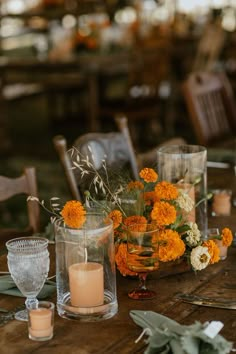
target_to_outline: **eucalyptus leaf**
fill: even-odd
[[[0,276],[0,293],[2,294],[16,296],[21,297],[25,297],[17,287],[10,275],[3,275],[5,276]],[[56,283],[55,283],[51,281],[46,281],[43,287],[37,297],[39,299],[44,299],[50,296],[55,292],[56,288]]]
[[[191,229],[189,225],[185,224],[183,225],[179,226],[181,227],[176,228],[176,230],[178,233],[182,233],[181,234],[186,232]]]
[[[179,324],[179,323],[167,317],[152,311],[147,311],[131,310],[130,315],[136,324],[147,330],[146,332],[149,336],[146,342],[148,344],[144,354],[155,354],[153,353],[166,354],[226,354],[230,353],[234,343],[228,341],[218,334],[213,338],[208,337],[204,332],[206,325],[198,322],[188,326]]]

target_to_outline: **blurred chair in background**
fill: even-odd
[[[197,143],[208,147],[213,146],[232,149],[235,149],[236,117],[236,108],[232,89],[228,80],[224,73],[202,72],[195,73],[191,73],[187,79],[183,82],[183,93],[191,122],[197,139]]]
[[[135,153],[127,122],[127,118],[123,115],[117,115],[115,120],[120,132],[100,133],[89,133],[82,135],[74,142],[73,146],[82,154],[84,158],[89,157],[89,161],[92,163],[96,170],[100,171],[104,160],[105,160],[110,173],[114,176],[114,182],[118,181],[119,175],[122,179],[127,178],[138,180],[140,175],[138,173],[141,168],[147,167],[156,168],[157,164],[157,148],[163,145],[173,144],[171,145],[186,144],[186,142],[183,138],[179,137],[168,139],[162,144],[156,146],[145,152],[139,153]],[[90,188],[91,180],[85,176],[81,179],[81,170],[72,168],[73,165],[71,157],[67,150],[67,142],[65,137],[61,135],[58,135],[53,138],[53,143],[58,155],[64,171],[71,195],[74,199],[82,201],[84,200],[83,193],[85,190]]]
[[[0,228],[0,237],[3,241],[12,238],[24,236],[29,236],[40,231],[40,207],[38,203],[33,201],[26,201],[27,196],[30,195],[37,197],[38,195],[35,167],[27,167],[21,176],[14,178],[4,176],[0,176],[0,202],[6,202],[12,198],[21,195],[25,195],[26,211],[26,218],[28,225],[24,229],[20,229]]]
[[[99,133],[89,133],[81,135],[74,143],[73,145],[84,158],[88,158],[96,170],[101,170],[104,160],[106,161],[106,165],[109,170],[118,177],[119,174],[123,173],[131,172],[130,174],[133,179],[138,179],[138,170],[136,158],[130,137],[126,117],[122,116],[119,116],[115,118],[120,131],[121,132]],[[91,178],[87,177],[81,178],[81,173],[79,173],[78,169],[72,169],[72,159],[67,150],[67,142],[65,137],[61,135],[58,135],[53,138],[53,143],[61,162],[72,197],[77,200],[84,201],[83,193],[86,189],[90,189]]]

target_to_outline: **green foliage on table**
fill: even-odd
[[[204,333],[205,328],[207,327],[209,323],[203,324],[196,322],[191,325],[182,325],[175,321],[167,317],[152,311],[145,311],[133,310],[129,313],[135,323],[143,328],[148,337],[146,341],[147,347],[144,354],[220,354],[226,354],[230,353],[234,343],[228,341],[218,334],[213,338],[211,338]]]

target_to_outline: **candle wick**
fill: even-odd
[[[88,254],[86,246],[85,248],[85,263],[87,263],[88,259]]]

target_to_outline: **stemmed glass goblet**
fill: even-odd
[[[44,284],[48,274],[50,261],[49,259],[48,244],[48,240],[44,238],[30,236],[28,237],[22,237],[9,240],[6,244],[8,252],[7,258],[9,271],[15,283],[18,288],[26,298],[25,305],[26,305],[26,309],[15,313],[15,319],[23,321],[28,321],[27,309],[34,305],[36,307],[38,301],[36,297],[38,295]]]
[[[128,296],[133,299],[139,300],[155,298],[156,292],[147,288],[146,284],[146,280],[148,273],[157,270],[159,265],[158,260],[158,236],[159,230],[155,224],[133,224],[128,227],[127,232],[127,266],[133,271],[138,273],[139,279],[139,285],[128,293]]]

